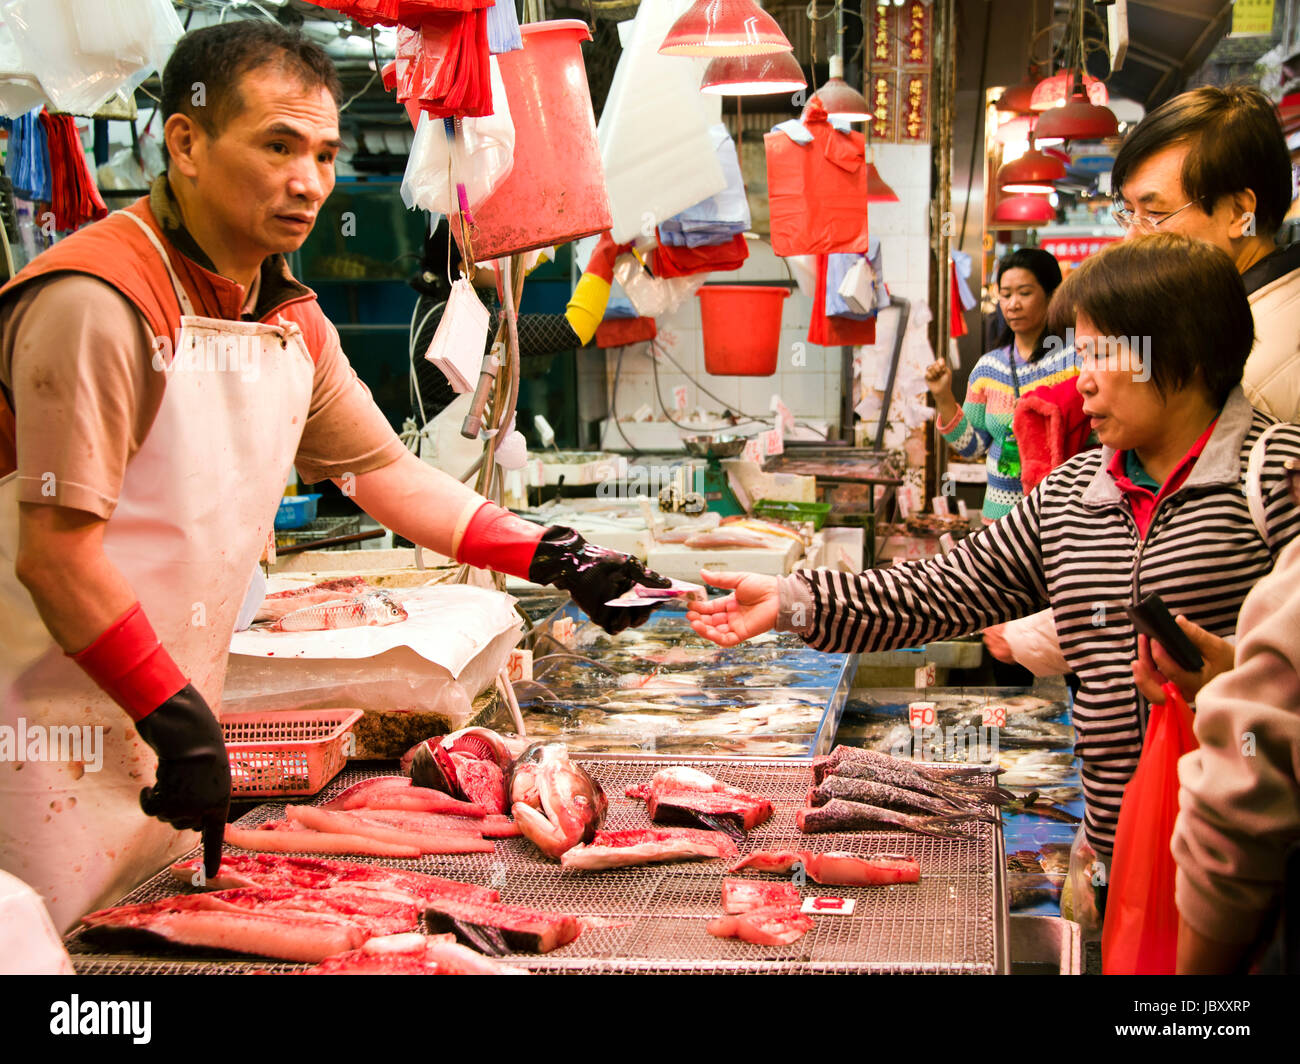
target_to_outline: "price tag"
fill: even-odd
[[[908,707],[909,723],[913,728],[924,727],[932,727],[937,723],[936,703],[928,701],[910,702]],[[933,669],[933,663],[928,667]],[[918,669],[918,674],[923,670]]]
[[[947,496],[937,496],[932,498],[932,507],[934,514],[941,516],[950,516],[949,502]]]
[[[750,439],[746,443],[741,456],[744,460],[760,465],[763,463],[763,456],[761,447],[756,439]]]
[[[801,907],[803,913],[818,915],[853,915],[856,899],[831,896],[804,897]]]
[[[774,429],[764,433],[764,448],[765,452],[768,456],[781,455],[784,450],[782,433],[778,430]]]
[[[681,414],[686,414],[688,403],[688,388],[684,385],[674,387],[674,401],[677,412]]]
[[[523,681],[533,681],[533,672],[532,668],[533,656],[530,650],[519,648],[512,650],[506,664],[506,672],[508,680],[512,683]]]
[[[795,426],[794,416],[778,395],[773,394],[770,404],[770,408],[776,415],[776,427],[784,432],[792,432]]]
[[[907,486],[905,485],[897,489],[896,498],[899,513],[901,517],[906,518],[912,515],[913,509],[910,496],[907,490]]]
[[[1007,706],[998,704],[990,704],[982,707],[981,714],[983,727],[1005,728],[1007,721]]]
[[[965,501],[959,499],[955,501],[959,517],[967,520],[969,517],[968,507]]]
[[[567,642],[572,636],[576,627],[574,619],[570,617],[560,617],[552,624],[550,634],[558,641],[563,644],[567,645]]]

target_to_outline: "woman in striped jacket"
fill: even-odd
[[[1078,387],[1103,448],[1078,454],[1056,469],[1006,517],[961,542],[945,557],[852,575],[816,569],[784,578],[710,572],[704,578],[734,594],[696,605],[688,616],[698,633],[728,646],[774,627],[799,633],[811,646],[828,651],[878,651],[965,634],[1051,605],[1067,664],[1080,678],[1074,716],[1086,804],[1086,835],[1102,857],[1111,852],[1123,792],[1137,765],[1149,707],[1133,681],[1138,638],[1123,608],[1152,592],[1218,640],[1233,634],[1242,600],[1300,528],[1300,511],[1288,493],[1284,462],[1300,456],[1300,427],[1280,424],[1252,408],[1240,388],[1242,368],[1253,343],[1252,318],[1240,277],[1224,252],[1184,236],[1157,234],[1114,245],[1076,269],[1057,294],[1065,320],[1073,319],[1080,364]],[[1232,662],[1230,655],[1211,653],[1195,687]]]

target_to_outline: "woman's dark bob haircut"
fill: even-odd
[[[1145,347],[1149,338],[1151,382],[1162,396],[1194,386],[1202,386],[1220,407],[1242,378],[1243,368],[1254,342],[1254,322],[1241,277],[1228,255],[1214,245],[1175,233],[1155,233],[1114,243],[1087,259],[1066,278],[1053,299],[1051,317],[1056,321],[1085,317],[1101,336],[1119,338]]]

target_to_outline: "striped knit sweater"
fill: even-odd
[[[1088,838],[1102,854],[1111,852],[1123,792],[1137,765],[1148,709],[1132,680],[1131,665],[1137,654],[1136,634],[1122,607],[1157,591],[1171,609],[1223,638],[1234,634],[1238,611],[1250,587],[1271,570],[1276,555],[1300,530],[1300,512],[1290,498],[1282,463],[1300,456],[1300,426],[1284,425],[1270,434],[1259,484],[1266,511],[1267,544],[1254,526],[1245,492],[1247,462],[1252,445],[1273,419],[1253,409],[1239,388],[1229,397],[1203,452],[1183,486],[1159,504],[1144,542],[1140,540],[1129,506],[1106,469],[1114,452],[1106,447],[1078,454],[1056,469],[1005,518],[963,541],[945,557],[852,575],[817,569],[788,579],[781,591],[783,619],[794,601],[794,619],[811,618],[804,627],[786,623],[816,649],[834,652],[887,650],[965,634],[1051,606],[1065,659],[1082,683],[1075,701],[1076,752],[1081,758]]]
[[[1016,395],[1011,373],[1010,359],[1016,357],[1016,374],[1021,395],[1036,388],[1054,385],[1079,375],[1072,346],[1050,351],[1034,362],[1025,362],[1013,353],[1014,344],[990,351],[980,358],[968,379],[967,392],[960,416],[951,424],[940,427],[943,436],[962,457],[972,458],[987,454],[988,485],[982,507],[982,513],[986,523],[999,519],[1011,511],[1023,497],[1018,456],[1007,454],[1008,442],[1013,441],[1012,424]]]

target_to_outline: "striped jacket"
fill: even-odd
[[[1114,452],[1107,447],[1080,453],[1056,469],[1006,517],[964,540],[946,557],[853,575],[821,570],[798,574],[781,590],[783,618],[792,602],[806,601],[809,624],[793,628],[817,649],[828,651],[880,651],[968,633],[1051,606],[1066,661],[1082,682],[1075,703],[1076,751],[1081,758],[1088,838],[1100,852],[1110,853],[1124,789],[1137,764],[1148,710],[1130,674],[1137,651],[1136,634],[1122,607],[1157,591],[1171,609],[1223,638],[1234,634],[1238,611],[1249,589],[1272,568],[1276,555],[1300,530],[1300,512],[1290,498],[1283,462],[1300,456],[1300,426],[1283,425],[1269,435],[1260,480],[1268,542],[1263,541],[1252,519],[1243,485],[1252,444],[1274,420],[1252,408],[1239,387],[1228,399],[1204,450],[1183,486],[1162,501],[1142,542],[1126,501],[1106,469]]]

